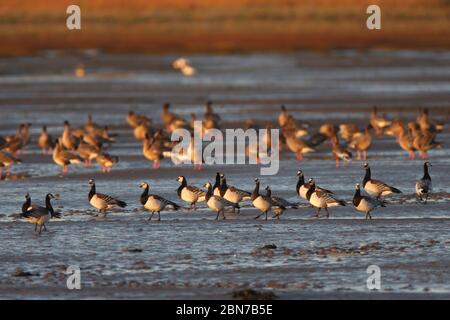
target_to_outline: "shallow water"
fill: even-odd
[[[336,169],[328,145],[324,145],[314,154],[307,155],[303,162],[296,161],[290,153],[283,153],[278,175],[261,177],[263,186],[269,183],[274,194],[304,204],[300,209],[287,211],[279,221],[255,221],[256,211],[246,204],[238,217],[230,213],[225,221],[214,221],[215,215],[201,204],[196,212],[162,212],[162,222],[144,222],[149,215],[139,209],[140,181],[149,181],[151,191],[178,202],[176,177],[181,174],[187,176],[189,184],[200,186],[213,179],[216,171],[225,172],[229,184],[248,190],[253,189],[253,178],[260,174],[257,166],[211,166],[198,173],[187,167],[174,167],[166,160],[159,171],[150,170],[150,163],[141,156],[140,144],[133,140],[131,130],[125,125],[125,114],[129,109],[148,114],[158,124],[161,103],[171,101],[175,112],[188,116],[192,111],[201,116],[206,99],[212,99],[228,125],[239,126],[247,118],[265,121],[275,119],[280,104],[285,104],[292,113],[315,128],[322,122],[354,121],[363,126],[367,120],[369,108],[375,103],[390,117],[415,118],[417,106],[430,106],[432,118],[447,121],[450,114],[450,53],[440,52],[337,51],[329,54],[300,53],[292,55],[198,56],[189,57],[199,74],[192,78],[184,78],[170,67],[172,56],[52,55],[15,59],[0,59],[0,135],[12,134],[19,122],[30,121],[35,139],[41,125],[47,124],[52,135],[59,135],[65,118],[75,126],[82,125],[90,111],[96,122],[109,125],[119,136],[108,152],[120,156],[120,162],[109,175],[99,173],[98,167],[87,168],[72,166],[69,176],[59,177],[59,168],[32,143],[22,157],[23,163],[13,169],[13,173],[26,178],[0,181],[1,206],[0,211],[0,298],[77,298],[167,298],[230,297],[233,290],[244,287],[272,290],[281,298],[342,296],[368,293],[366,267],[375,264],[381,268],[381,293],[405,295],[419,292],[427,297],[450,297],[450,278],[447,271],[450,264],[449,149],[450,135],[447,128],[439,137],[445,148],[430,152],[435,193],[427,205],[417,203],[414,197],[414,183],[422,175],[422,161],[405,161],[406,156],[391,137],[377,138],[368,155],[374,177],[392,184],[403,191],[402,195],[388,199],[388,206],[373,212],[373,221],[367,221],[351,205],[354,187],[363,177],[362,161],[354,161],[347,167]],[[349,204],[344,208],[330,209],[331,219],[312,219],[314,211],[295,195],[296,172],[300,167],[307,177],[315,177],[318,184],[332,190]],[[9,216],[19,211],[26,191],[30,193],[34,202],[41,202],[47,191],[60,195],[53,205],[65,216],[48,224],[49,231],[38,236],[33,233],[33,226]],[[87,202],[88,180],[92,177],[96,178],[98,191],[117,196],[128,203],[128,207],[100,219],[93,218],[94,210]],[[66,289],[64,270],[69,264],[81,267],[83,290],[74,292]],[[87,77],[79,79],[72,77],[72,70],[80,62],[86,63]],[[28,277],[13,277],[18,268],[35,275]],[[260,249],[267,244],[274,244],[277,249]]]

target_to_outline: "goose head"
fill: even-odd
[[[88,184],[92,186],[92,185],[96,184],[95,183],[94,179],[90,179],[88,182]]]
[[[298,170],[297,172],[297,176],[303,176],[303,174],[302,170]]]
[[[355,186],[356,191],[357,190],[360,190],[360,185],[358,182]]]
[[[255,183],[259,183],[259,178],[256,178],[254,179]]]
[[[25,194],[25,198],[26,200],[30,199],[30,194],[28,193]]]
[[[143,189],[147,188],[149,186],[148,183],[144,182],[142,182],[139,187]]]
[[[432,167],[431,163],[427,161],[427,162],[424,163],[425,166]]]
[[[208,189],[212,187],[210,186],[212,186],[210,182],[206,182],[203,186],[203,187]]]
[[[183,176],[178,176],[176,180],[181,183],[187,179]]]
[[[367,163],[368,162],[364,163],[364,168],[367,169],[369,168],[369,164]]]

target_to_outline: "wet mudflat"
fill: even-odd
[[[200,186],[213,179],[216,171],[225,172],[229,184],[251,191],[254,177],[259,176],[259,166],[207,166],[199,173],[187,166],[175,167],[166,159],[156,172],[142,155],[140,146],[125,123],[125,114],[130,109],[149,115],[158,124],[161,103],[171,101],[175,112],[187,117],[193,112],[201,116],[205,100],[212,99],[227,127],[240,127],[245,119],[252,118],[262,123],[277,119],[279,104],[285,104],[295,117],[310,124],[312,133],[321,122],[356,122],[362,127],[366,124],[371,106],[376,103],[387,116],[415,119],[417,107],[429,106],[432,117],[446,121],[450,111],[450,54],[433,52],[397,52],[369,51],[364,54],[348,51],[325,54],[300,53],[295,55],[196,56],[190,59],[200,72],[193,78],[184,78],[170,68],[171,56],[46,55],[30,58],[0,59],[0,135],[13,134],[18,123],[31,122],[35,141],[41,125],[46,124],[54,137],[62,132],[62,122],[68,118],[74,126],[83,125],[90,111],[96,122],[109,125],[112,132],[118,133],[117,142],[107,150],[121,159],[110,174],[102,174],[98,168],[71,167],[71,173],[64,177],[59,176],[60,169],[31,142],[21,164],[13,168],[13,179],[0,180],[0,211],[0,298],[231,298],[233,291],[248,288],[273,292],[278,298],[384,298],[450,298],[450,278],[447,271],[450,264],[449,151],[450,135],[447,128],[439,137],[445,148],[429,152],[435,193],[427,205],[418,204],[414,196],[414,183],[422,174],[422,160],[409,161],[392,137],[376,138],[368,155],[374,177],[394,185],[404,193],[388,199],[388,206],[374,212],[372,221],[367,221],[351,205],[355,183],[361,182],[364,174],[361,161],[353,160],[348,167],[336,168],[327,143],[299,163],[290,152],[282,152],[279,174],[260,177],[263,186],[270,185],[274,194],[302,204],[300,209],[286,211],[280,220],[254,221],[257,211],[246,202],[239,216],[228,212],[226,221],[214,221],[215,215],[201,203],[197,211],[163,212],[161,221],[145,222],[148,214],[139,208],[140,182],[149,181],[151,191],[181,203],[176,194],[177,175],[186,175],[190,184]],[[348,202],[347,207],[330,210],[332,218],[311,218],[315,211],[295,195],[298,168]],[[34,202],[41,202],[48,191],[60,196],[53,206],[65,216],[48,224],[48,231],[39,236],[34,234],[32,225],[9,217],[19,211],[26,191],[31,194]],[[117,196],[129,203],[126,209],[113,212],[105,218],[96,219],[87,199],[89,178],[96,178],[98,191]],[[69,264],[81,267],[82,290],[67,290],[65,273]],[[366,268],[377,264],[381,270],[381,291],[368,293]],[[72,70],[81,61],[86,64],[86,78],[74,78]]]

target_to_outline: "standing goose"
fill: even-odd
[[[25,197],[25,201],[22,206],[22,214],[25,214],[28,210],[33,209],[38,207],[38,205],[34,204],[33,205],[31,201],[31,197],[28,192],[27,194],[26,192]]]
[[[401,148],[409,153],[409,159],[414,161],[415,157],[415,150],[413,144],[413,138],[411,134],[406,132],[404,125],[404,122],[401,120],[394,120],[391,125],[387,128],[385,132],[386,134],[395,136],[397,138],[397,142]]]
[[[283,198],[276,196],[272,195],[270,187],[266,187],[266,197],[271,199],[272,203],[272,206],[273,218],[279,219],[280,217],[284,212],[286,210],[289,208],[296,209],[298,209],[298,204],[295,204],[290,202]]]
[[[219,196],[214,195],[213,192],[212,185],[208,182],[203,186],[208,189],[205,195],[205,200],[208,207],[217,213],[216,219],[217,221],[221,213],[224,221],[226,219],[225,214],[225,208],[227,207],[231,207],[234,209],[239,209],[240,208],[238,203],[235,203],[227,200]]]
[[[45,231],[47,230],[45,224],[49,219],[55,215],[53,208],[51,204],[50,200],[55,197],[50,193],[46,195],[45,202],[45,207],[36,206],[30,207],[23,213],[23,217],[29,222],[35,225],[35,233],[37,230],[37,226],[39,225],[39,233],[40,235],[43,227]],[[31,198],[30,201],[31,203]]]
[[[297,173],[298,179],[296,187],[296,191],[298,195],[302,198],[306,200],[308,200],[306,196],[307,193],[310,187],[310,183],[309,182],[305,183],[305,179],[302,170],[298,170]],[[329,190],[315,186],[315,189],[326,193],[333,194],[333,192]]]
[[[142,121],[146,121],[150,119],[146,117],[147,116],[136,114],[135,112],[131,111],[130,110],[127,114],[126,120],[130,127],[131,126],[133,128],[137,127],[138,125],[142,123]]]
[[[94,207],[98,209],[100,214],[101,213],[102,213],[106,215],[107,208],[108,209],[115,207],[125,208],[128,205],[124,202],[119,200],[112,197],[111,196],[99,193],[96,192],[96,187],[94,179],[90,179],[88,183],[91,187],[88,197],[89,203]]]
[[[251,193],[234,187],[232,186],[228,186],[227,183],[225,176],[221,173],[220,180],[220,186],[219,188],[220,192],[220,196],[229,201],[236,204],[244,200],[250,200],[251,198]],[[239,210],[238,208],[238,212],[239,214]]]
[[[165,208],[170,206],[175,210],[179,210],[181,207],[175,203],[160,196],[153,194],[149,194],[149,187],[148,183],[144,182],[140,184],[140,188],[144,189],[143,193],[141,194],[140,201],[144,208],[150,211],[152,215],[148,219],[149,222],[152,218],[155,212],[158,213],[158,221],[162,220],[160,216],[160,211],[164,210]]]
[[[22,136],[24,124],[20,124],[15,135],[6,137],[6,143],[3,144],[1,148],[4,149],[12,154],[16,157],[18,153],[19,153],[23,146],[23,138]]]
[[[420,201],[423,201],[423,197],[425,196],[425,201],[424,203],[426,204],[430,193],[432,192],[432,182],[431,178],[429,174],[429,167],[431,167],[432,166],[430,162],[425,162],[423,166],[424,170],[424,174],[422,178],[418,181],[417,180],[415,188],[416,190],[416,194]]]
[[[334,156],[336,163],[336,165],[337,169],[340,165],[340,160],[343,160],[346,166],[352,157],[352,153],[344,147],[339,144],[339,140],[336,134],[331,138],[332,144],[332,152]]]
[[[310,203],[312,205],[318,209],[316,216],[318,218],[320,214],[321,209],[325,209],[327,214],[327,218],[329,218],[329,214],[328,209],[330,207],[344,206],[346,205],[345,201],[336,199],[330,194],[320,190],[316,190],[314,181],[311,177],[309,180],[310,187],[306,195],[307,199]]]
[[[288,114],[285,106],[283,105],[282,104],[281,109],[278,119],[278,122],[280,127],[284,127],[288,122]]]
[[[47,133],[47,127],[44,125],[38,138],[38,144],[41,149],[43,154],[50,153],[51,155],[51,150],[53,149],[54,145],[52,137]]]
[[[180,175],[177,179],[177,181],[181,183],[180,184],[179,188],[177,189],[177,193],[180,199],[184,201],[189,203],[191,210],[193,207],[195,211],[196,208],[196,203],[198,202],[205,201],[205,192],[194,186],[191,186],[187,185],[187,181],[185,177]]]
[[[163,157],[163,150],[162,152],[163,143],[160,131],[158,131],[154,133],[154,135],[150,138],[148,134],[146,134],[146,135],[143,142],[143,153],[144,157],[151,161],[153,161],[153,169],[157,169],[160,168],[160,161]]]
[[[63,166],[63,170],[62,172],[63,174],[68,172],[68,165],[71,164],[79,164],[83,162],[83,159],[79,156],[78,155],[67,150],[64,150],[60,139],[57,139],[56,142],[55,148],[54,148],[52,157],[55,163],[61,166]]]
[[[304,141],[296,137],[294,133],[295,132],[290,129],[283,129],[282,132],[285,139],[286,140],[286,144],[290,151],[291,151],[296,154],[296,159],[299,160],[303,160],[304,156],[302,156],[306,153],[315,152],[315,149],[309,145]]]
[[[382,130],[387,127],[391,124],[391,121],[386,120],[386,119],[378,114],[378,111],[376,106],[374,106],[372,112],[371,111],[370,122],[371,126],[374,128],[377,136],[381,136],[381,135],[383,131]]]
[[[365,128],[365,130],[363,133],[359,132],[354,134],[352,139],[350,143],[349,142],[349,147],[356,150],[357,152],[357,160],[361,160],[361,152],[363,155],[363,160],[367,160],[367,151],[371,146],[372,142],[372,138],[370,133],[371,125],[370,125]]]
[[[266,197],[268,196],[259,194],[259,192],[260,182],[258,178],[255,178],[255,187],[251,195],[251,198],[253,206],[261,211],[261,214],[260,214],[254,218],[257,219],[262,215],[265,214],[265,220],[267,220],[268,216],[267,218],[268,211],[270,211],[272,206],[272,202],[271,197]],[[266,190],[270,189],[266,186]]]
[[[70,124],[67,120],[65,121],[64,122],[64,130],[61,139],[62,144],[66,149],[71,150],[75,150],[78,144],[77,138],[74,136],[71,130]]]
[[[368,163],[364,163],[364,167],[366,171],[363,181],[363,185],[364,189],[369,195],[378,199],[382,196],[386,196],[395,193],[402,193],[399,189],[392,187],[383,182],[379,181],[380,180],[371,179],[371,170]]]
[[[80,156],[84,159],[84,162],[86,167],[90,167],[92,164],[92,160],[93,160],[98,156],[101,151],[101,149],[100,148],[88,143],[83,140],[81,140],[78,145],[76,149],[76,150]]]
[[[14,164],[20,164],[21,162],[21,160],[8,153],[1,151],[0,152],[0,180],[2,176],[2,168],[5,166],[7,171],[6,176],[9,176],[10,174],[10,167]]]
[[[110,172],[113,165],[119,162],[119,158],[117,156],[113,156],[105,152],[100,152],[96,158],[97,163],[101,166],[102,170],[103,173]]]
[[[385,202],[368,196],[362,196],[360,190],[360,185],[356,183],[355,189],[355,193],[353,199],[353,204],[356,209],[357,210],[365,213],[366,214],[365,218],[368,219],[372,219],[371,212],[378,207],[385,207]]]

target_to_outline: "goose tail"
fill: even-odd
[[[116,203],[119,207],[124,208],[128,205],[123,201],[117,200]]]
[[[392,191],[394,193],[402,193],[399,189],[392,187],[390,187],[390,191]]]

